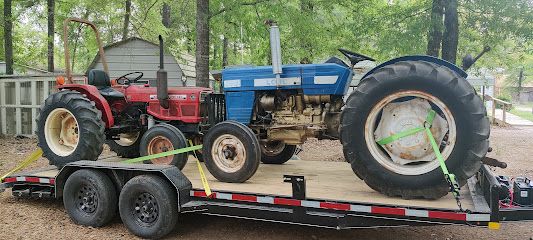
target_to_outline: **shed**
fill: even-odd
[[[137,37],[132,37],[125,40],[113,43],[104,47],[104,50],[109,68],[109,74],[111,78],[116,78],[128,73],[136,71],[145,73],[144,74],[143,80],[150,81],[156,79],[156,74],[159,67],[159,45]],[[184,86],[184,81],[188,80],[184,76],[184,72],[175,57],[166,51],[165,52],[164,57],[165,69],[168,73],[168,86]],[[88,68],[88,70],[93,69],[103,69],[99,54],[96,54],[95,58]]]
[[[36,75],[49,74],[49,72],[48,71],[32,67],[26,65],[18,64],[14,63],[13,65],[14,75]],[[0,61],[0,75],[5,75],[6,69],[6,64],[4,61]]]

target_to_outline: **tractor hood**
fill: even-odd
[[[278,80],[273,72],[272,66],[247,67],[231,68],[222,70],[222,79],[223,89],[225,92],[269,90],[284,89],[301,89],[305,95],[343,95],[347,92],[353,73],[348,67],[333,63],[325,63],[323,64],[308,64],[286,65],[282,65],[282,73]]]

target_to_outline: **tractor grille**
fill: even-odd
[[[211,93],[206,96],[205,101],[201,104],[205,105],[201,108],[208,111],[203,111],[202,115],[204,119],[205,123],[211,126],[218,123],[223,121],[226,119],[225,104],[225,99],[224,94],[219,94]]]

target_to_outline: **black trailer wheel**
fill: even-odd
[[[240,123],[232,121],[225,121],[217,124],[208,131],[204,138],[202,151],[206,167],[212,175],[220,181],[225,182],[244,182],[254,175],[257,170],[260,163],[261,152],[258,140],[252,130],[246,126]]]
[[[296,151],[297,147],[296,145],[290,145],[286,144],[282,141],[262,141],[260,146],[261,148],[261,161],[266,164],[282,164],[286,162],[292,158]]]
[[[159,176],[151,175],[141,175],[133,178],[125,184],[120,194],[119,201],[119,210],[122,221],[129,231],[138,236],[144,238],[156,239],[164,236],[171,232],[175,227],[178,219],[178,206],[176,189]]]
[[[142,156],[150,155],[164,152],[187,147],[187,139],[179,129],[171,125],[162,123],[155,126],[146,131],[143,136],[140,143],[140,152]],[[187,152],[170,156],[153,159],[145,162],[145,163],[169,165],[174,165],[182,170],[187,162],[188,156]]]
[[[405,198],[422,198],[435,199],[446,195],[449,189],[428,139],[424,131],[384,144],[378,144],[377,141],[406,130],[424,126],[426,117],[431,110],[437,113],[431,129],[450,172],[455,174],[460,184],[464,185],[467,179],[474,175],[480,168],[482,159],[488,151],[490,126],[482,100],[476,94],[474,89],[465,79],[446,67],[423,61],[403,61],[381,68],[361,81],[360,85],[349,97],[341,117],[341,140],[346,160],[351,163],[353,171],[373,189],[390,196],[399,196]]]
[[[68,177],[65,184],[63,194],[63,200],[64,206],[72,220],[77,224],[86,226],[99,227],[103,226],[111,221],[117,212],[118,195],[113,183],[107,175],[102,172],[95,170],[83,169],[75,172]]]
[[[140,156],[140,144],[142,136],[142,132],[133,132],[129,133],[119,134],[119,139],[115,140],[111,139],[106,140],[106,144],[109,146],[111,151],[115,152],[119,156],[126,158],[134,158]]]
[[[38,138],[38,146],[43,150],[43,154],[51,163],[59,168],[71,162],[77,161],[81,159],[88,160],[96,160],[102,151],[105,138],[104,132],[105,125],[101,118],[102,116],[101,112],[96,108],[94,103],[80,93],[72,90],[64,90],[49,96],[40,108],[40,113],[37,119],[37,129],[36,134]]]

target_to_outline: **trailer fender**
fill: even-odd
[[[168,181],[171,185],[175,187],[178,195],[178,211],[181,211],[181,206],[190,201],[190,193],[192,189],[192,184],[189,180],[177,167],[170,165],[140,164],[132,164],[116,162],[90,161],[76,161],[68,164],[60,170],[55,179],[55,194],[56,198],[62,197],[65,183],[69,176],[74,172],[81,169],[93,169],[102,171],[108,175],[113,182],[118,192],[119,192],[127,181],[136,176],[144,174],[151,174],[159,176]]]
[[[106,124],[106,128],[111,128],[114,124],[114,120],[110,106],[106,99],[101,95],[96,87],[91,85],[79,84],[67,84],[63,85],[59,85],[58,88],[59,90],[64,89],[68,89],[80,92],[80,93],[85,94],[87,98],[94,102],[98,110],[102,111],[102,118],[105,124]]]
[[[362,80],[377,70],[388,65],[389,65],[402,61],[424,61],[434,63],[439,65],[444,66],[450,69],[458,74],[462,77],[466,79],[468,75],[467,73],[456,65],[447,61],[432,56],[422,55],[411,55],[409,56],[404,56],[393,59],[390,60],[379,65],[372,69],[364,75],[361,79]]]

